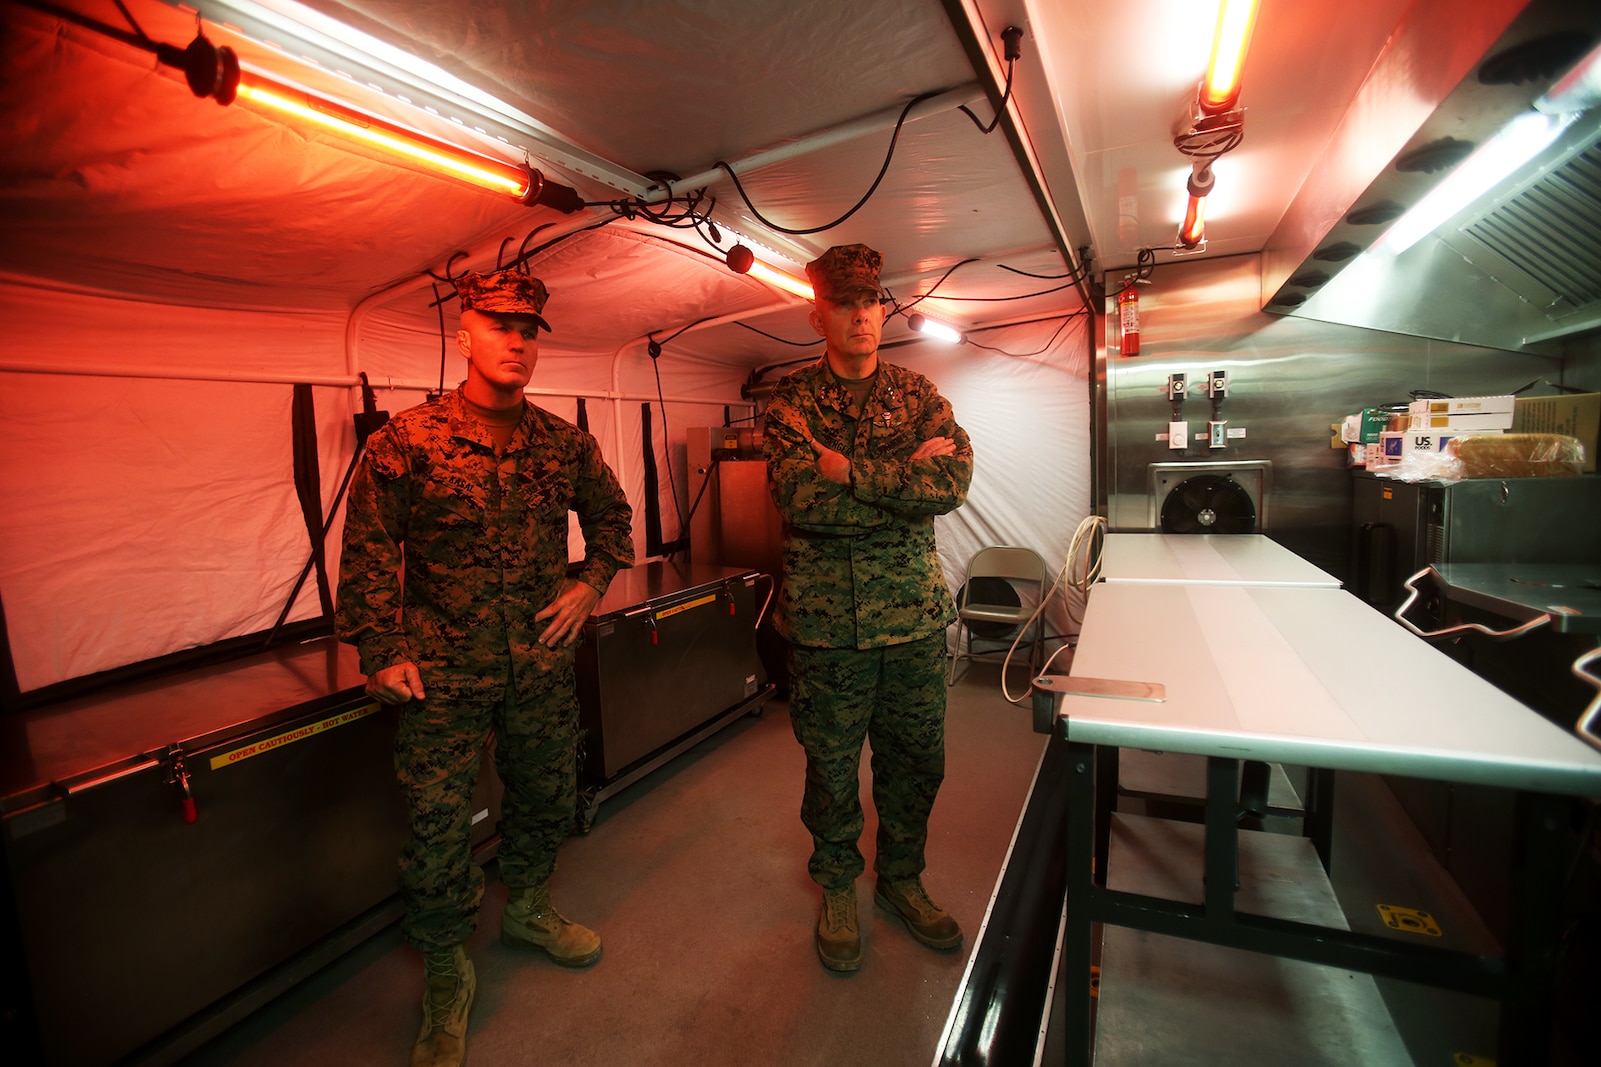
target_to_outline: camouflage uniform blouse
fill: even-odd
[[[546,623],[533,617],[557,595],[568,568],[568,511],[576,511],[586,545],[580,579],[603,594],[618,569],[632,564],[631,507],[593,437],[525,400],[522,418],[498,460],[488,430],[466,412],[459,391],[399,413],[372,436],[348,498],[336,623],[338,637],[359,647],[362,670],[369,674],[409,659],[417,664],[429,697],[493,696],[504,690],[508,657],[519,696],[526,698],[549,685],[542,675],[573,654],[573,647],[548,649],[536,640]]]
[[[901,643],[942,631],[957,617],[935,547],[934,518],[964,503],[974,467],[970,440],[933,384],[919,373],[882,362],[858,419],[851,416],[851,396],[830,372],[825,359],[784,377],[775,388],[765,419],[764,444],[770,492],[784,521],[784,583],[774,619],[778,631],[796,644],[815,647],[870,648]],[[851,486],[840,485],[819,475],[811,437],[851,459]],[[956,454],[910,462],[909,457],[924,440],[941,435],[955,440]]]

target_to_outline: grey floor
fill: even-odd
[[[998,667],[976,663],[950,692],[947,777],[931,820],[927,886],[970,935],[961,950],[939,954],[917,944],[872,902],[872,812],[863,838],[870,868],[859,883],[866,961],[854,976],[835,975],[819,966],[811,943],[819,896],[804,871],[809,840],[797,817],[804,762],[779,699],[602,803],[592,829],[565,844],[552,891],[564,912],[602,933],[606,954],[597,966],[577,973],[498,945],[503,889],[491,875],[480,928],[471,945],[481,987],[469,1033],[469,1067],[555,1063],[579,1065],[931,1065],[1046,739],[1031,731],[1029,709],[1004,700]],[[405,1064],[420,1020],[421,961],[391,926],[182,1061],[187,1067]],[[1351,928],[1382,932],[1379,903],[1431,912],[1455,946],[1490,952],[1493,941],[1454,882],[1444,874],[1381,778],[1342,774],[1338,788],[1332,890]],[[1488,1062],[1495,1052],[1495,1012],[1486,1001],[1381,980],[1383,1003],[1346,1011],[1346,1024],[1374,1032],[1366,1047],[1385,1050],[1380,1059],[1363,1061],[1354,1042],[1326,1019],[1290,1040],[1310,1042],[1293,1062],[1456,1065]],[[1158,990],[1169,970],[1158,953],[1145,961],[1152,984],[1140,996],[1174,995],[1197,1022],[1153,1046],[1103,1032],[1099,1045],[1107,1062],[1234,1064],[1243,1048],[1239,1005],[1218,1001],[1219,982]],[[1240,952],[1228,979],[1244,990],[1287,988],[1271,973],[1278,963]],[[1563,1033],[1553,1063],[1580,1063],[1587,1036]],[[1059,1001],[1044,1044],[1047,1062],[1061,1062]],[[1269,829],[1294,834],[1293,820],[1269,820]],[[1102,960],[1108,982],[1121,970],[1116,960]],[[1014,670],[1013,691],[1027,682]]]
[[[863,839],[870,871],[859,880],[865,961],[855,975],[837,975],[820,967],[811,941],[820,897],[804,869],[810,841],[798,817],[804,763],[783,702],[775,700],[600,805],[591,833],[570,839],[561,854],[552,894],[565,914],[601,932],[605,954],[595,968],[574,972],[498,944],[504,889],[491,877],[479,930],[469,946],[481,984],[469,1031],[469,1066],[539,1064],[860,1064],[925,1066],[931,1063],[1046,739],[1032,732],[1027,705],[1011,706],[999,692],[999,668],[976,663],[952,691],[947,720],[947,776],[931,820],[926,887],[970,934],[962,949],[942,954],[917,945],[897,922],[872,905],[872,813]],[[420,1021],[421,962],[391,927],[184,1060],[185,1064],[355,1066],[405,1064]],[[1027,685],[1014,670],[1012,688]]]

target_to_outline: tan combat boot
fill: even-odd
[[[544,950],[557,964],[572,967],[588,967],[601,957],[601,939],[594,931],[566,919],[553,907],[546,886],[513,889],[503,913],[501,943],[512,948]]]
[[[412,1055],[412,1067],[460,1067],[465,1057],[468,1017],[476,992],[475,971],[463,944],[449,949],[424,953],[425,989],[423,1004],[423,1024]]]
[[[814,939],[818,955],[825,968],[839,972],[854,972],[861,966],[861,948],[856,889],[854,883],[842,889],[824,889],[822,910]]]
[[[963,933],[954,919],[930,900],[919,878],[889,881],[880,876],[876,880],[875,896],[876,902],[903,920],[914,939],[929,947],[940,950],[954,949],[961,944]]]

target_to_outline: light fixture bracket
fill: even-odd
[[[183,71],[187,83],[197,97],[215,99],[219,105],[226,106],[235,100],[240,80],[240,68],[237,56],[232,48],[215,46],[201,31],[184,49],[162,43],[156,43],[155,53],[160,63]]]

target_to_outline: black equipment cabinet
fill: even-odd
[[[773,580],[752,569],[655,561],[619,572],[587,622],[577,664],[577,683],[584,735],[580,768],[580,829],[588,829],[600,801],[741,716],[757,709],[774,693],[757,653],[757,631],[771,599]]]
[[[397,711],[366,699],[354,649],[327,638],[10,717],[0,722],[0,839],[4,848],[5,942],[0,1057],[4,1062],[74,1065],[172,1062],[399,917],[396,862],[407,824],[391,761]],[[491,771],[480,775],[475,841],[492,845],[498,814],[498,782]]]

